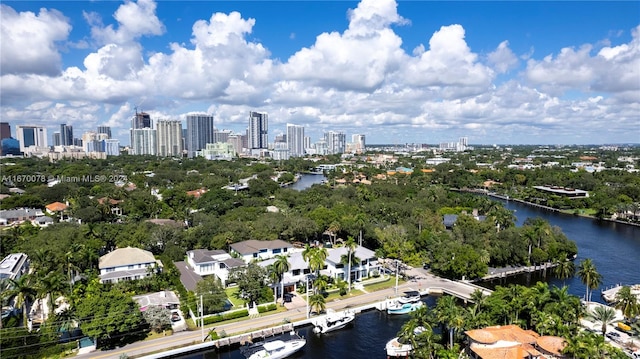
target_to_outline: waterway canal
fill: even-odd
[[[622,224],[595,221],[591,219],[544,210],[513,201],[502,201],[506,207],[515,212],[518,227],[529,217],[540,217],[548,221],[554,226],[559,226],[566,235],[577,243],[578,251],[576,267],[583,258],[591,258],[603,278],[603,284],[600,289],[618,284],[633,284],[640,283],[640,228]],[[303,351],[290,358],[299,358],[340,359],[344,358],[367,359],[386,358],[384,346],[388,340],[395,336],[409,316],[390,316],[383,312],[374,310],[358,315],[352,326],[328,335],[318,336],[313,333],[311,327],[300,328],[299,333],[307,338],[308,342]],[[564,280],[557,279],[550,273],[543,277],[541,273],[511,277],[504,282],[484,283],[489,287],[499,284],[518,283],[524,284],[544,280],[558,286],[568,285],[570,293],[583,297],[586,289],[577,277]],[[216,358],[241,359],[245,357],[237,350],[217,352],[214,350],[182,357],[179,359],[209,359]],[[304,175],[291,188],[301,190],[325,179],[323,175]],[[600,290],[595,290],[592,300],[601,301]],[[434,305],[436,298],[426,298],[427,304]]]

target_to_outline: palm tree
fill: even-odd
[[[352,260],[353,254],[354,254],[357,247],[357,245],[354,239],[350,235],[345,243],[345,247],[347,248],[348,264],[348,270],[347,274],[348,278],[348,290],[350,293],[351,289],[351,280]]]
[[[590,316],[597,322],[601,322],[602,326],[601,328],[603,337],[606,333],[607,325],[611,324],[615,319],[615,310],[612,308],[606,306],[602,306],[598,305],[600,306],[595,307]]]
[[[449,331],[449,347],[453,349],[453,340],[455,329],[460,323],[461,319],[463,321],[462,317],[460,314],[460,308],[456,305],[455,301],[455,297],[451,296],[443,296],[437,302],[435,310],[435,314],[437,322]]]
[[[29,302],[34,300],[37,294],[37,293],[32,284],[32,277],[28,274],[16,279],[9,279],[10,286],[9,290],[4,291],[3,297],[8,298],[14,297],[14,303],[16,307],[22,307],[23,323],[24,327],[28,327],[28,316]]]
[[[623,286],[618,291],[615,296],[615,308],[621,310],[624,316],[628,321],[636,317],[640,312],[640,303],[637,296],[631,292],[631,288],[628,286]]]
[[[275,261],[273,264],[273,268],[278,277],[278,281],[280,282],[281,286],[282,302],[284,306],[284,282],[283,278],[284,274],[290,270],[290,264],[288,260],[288,255],[277,255]]]
[[[580,276],[582,282],[586,287],[586,295],[585,300],[590,302],[589,289],[595,289],[601,284],[602,278],[601,274],[598,273],[596,268],[591,259],[587,258],[580,263],[577,274]]]
[[[38,291],[48,297],[49,301],[47,317],[49,317],[54,310],[55,300],[56,295],[62,294],[65,288],[66,282],[65,276],[60,273],[61,272],[55,272],[49,272],[43,277],[39,279],[37,287]]]
[[[275,269],[273,262],[272,264],[267,265],[266,270],[267,268],[267,276],[270,284],[271,283],[274,287],[274,301],[278,302],[277,301],[278,296],[277,293],[277,285],[279,282],[279,276],[276,270]],[[284,301],[283,304],[284,306]]]
[[[328,228],[327,231],[331,233],[330,234],[333,239],[332,244],[334,245],[336,244],[337,236],[338,232],[341,230],[341,226],[339,222],[338,221],[334,221],[330,223]]]
[[[312,247],[311,251],[307,258],[309,264],[309,268],[316,273],[316,277],[318,277],[320,270],[324,267],[325,263],[328,253],[327,249],[323,247]],[[304,251],[303,256],[304,258]]]
[[[359,239],[358,243],[361,247],[363,240],[363,230],[367,222],[366,223],[366,218],[365,214],[361,213],[357,213],[359,214],[356,214],[354,220],[356,225],[359,230]]]
[[[556,261],[556,266],[554,269],[554,273],[558,278],[563,280],[563,285],[565,284],[565,280],[574,276],[575,270],[575,266],[572,260],[571,260],[565,256],[563,260]]]
[[[315,308],[316,313],[320,313],[324,311],[326,309],[326,305],[324,296],[321,294],[314,294],[309,297],[309,305],[312,312]]]

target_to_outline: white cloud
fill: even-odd
[[[164,26],[155,14],[156,4],[153,0],[139,0],[136,2],[128,1],[120,6],[115,13],[114,17],[118,24],[116,29],[113,25],[103,26],[101,17],[95,13],[84,13],[85,20],[91,25],[91,32],[93,39],[101,45],[110,44],[126,44],[142,36],[149,35],[160,35],[165,31]]]
[[[397,14],[396,3],[392,0],[362,0],[356,9],[349,11],[350,27],[341,34],[337,32],[323,33],[317,36],[315,44],[309,48],[303,48],[288,59],[287,63],[283,67],[283,72],[286,79],[309,82],[314,85],[342,90],[370,91],[381,85],[389,74],[397,70],[404,56],[404,52],[400,47],[403,41],[388,27],[392,24],[402,24],[406,22],[402,17]]]
[[[57,48],[56,42],[66,40],[71,30],[70,22],[63,14],[56,10],[49,10],[42,8],[38,14],[31,12],[16,12],[13,8],[0,3],[0,34],[1,42],[0,55],[0,68],[1,74],[38,74],[50,76],[58,75],[61,70],[61,57]]]
[[[314,44],[300,49],[282,63],[268,53],[269,44],[249,39],[261,18],[245,18],[238,12],[208,14],[192,24],[180,23],[192,29],[191,37],[151,49],[144,47],[142,36],[160,36],[166,31],[157,16],[155,2],[141,1],[122,4],[113,16],[118,23],[104,26],[98,14],[84,13],[92,29],[95,49],[85,57],[81,65],[61,67],[55,42],[68,40],[70,27],[66,18],[57,11],[42,9],[39,14],[17,13],[9,6],[2,5],[2,76],[0,80],[0,118],[21,123],[28,117],[36,123],[54,126],[62,121],[73,123],[75,131],[94,129],[95,125],[106,123],[127,142],[127,132],[134,106],[163,118],[182,118],[185,112],[206,111],[215,115],[217,127],[245,130],[249,110],[266,111],[270,116],[270,135],[284,127],[287,122],[305,125],[315,140],[319,131],[336,130],[365,133],[370,142],[443,142],[465,135],[479,142],[559,143],[575,137],[575,128],[585,129],[585,141],[595,142],[605,133],[612,138],[628,139],[637,131],[640,109],[640,28],[633,29],[631,42],[613,44],[606,40],[559,49],[543,58],[534,56],[533,50],[525,56],[526,68],[515,77],[512,70],[520,64],[509,46],[517,39],[505,39],[493,50],[474,51],[466,39],[464,26],[446,24],[431,34],[421,34],[427,42],[405,51],[402,39],[392,28],[409,22],[398,13],[397,3],[391,0],[364,0],[347,13],[349,24],[342,30],[317,34]],[[15,32],[5,30],[5,17],[15,29],[44,26],[32,40],[43,52],[24,61],[28,74],[5,68],[5,45],[20,43],[21,39]],[[133,19],[147,18],[149,23],[139,24]],[[38,65],[44,58],[50,59],[42,67]]]
[[[506,41],[502,41],[496,49],[496,50],[488,54],[488,59],[489,63],[493,65],[497,72],[501,73],[505,73],[510,70],[514,68],[518,65],[518,58],[511,50],[508,46],[510,42]]]
[[[415,86],[433,86],[443,88],[443,95],[448,98],[462,97],[480,93],[486,90],[494,75],[492,70],[479,62],[477,54],[473,53],[465,42],[465,29],[460,25],[441,26],[443,27],[434,33],[429,42],[429,48],[426,52],[422,49],[414,50],[416,57],[409,58],[404,66],[400,81]]]

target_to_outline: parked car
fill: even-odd
[[[171,322],[176,322],[181,320],[180,316],[178,312],[172,312],[171,317]]]
[[[285,293],[284,296],[284,302],[288,303],[292,302],[292,299],[295,295],[292,293]]]

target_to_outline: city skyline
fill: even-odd
[[[323,2],[159,2],[143,0],[127,2],[4,2],[0,6],[3,25],[0,76],[0,118],[14,129],[19,125],[43,126],[52,134],[66,123],[77,135],[104,125],[112,127],[112,136],[124,145],[129,143],[131,120],[137,111],[149,113],[153,119],[178,120],[185,124],[188,113],[201,112],[214,116],[217,129],[243,133],[249,111],[269,114],[269,141],[286,131],[286,124],[304,126],[306,135],[317,141],[328,131],[365,134],[370,144],[439,143],[467,136],[476,144],[595,144],[640,142],[640,33],[639,2],[421,2],[382,0]]]

